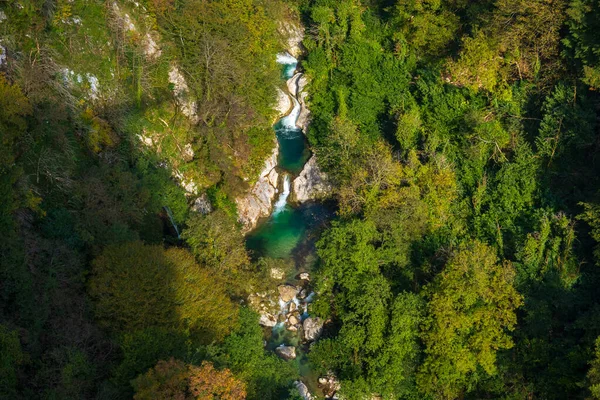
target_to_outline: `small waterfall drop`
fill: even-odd
[[[180,233],[178,229],[177,225],[175,221],[171,210],[168,206],[163,206],[164,210],[166,211],[172,225],[177,235],[177,239],[180,239]]]
[[[283,127],[287,130],[292,130],[297,131],[296,122],[300,113],[301,106],[295,96],[292,96],[292,100],[294,105],[292,111],[288,115],[281,119],[281,123]]]
[[[285,174],[284,177],[283,187],[283,191],[279,197],[274,207],[273,215],[275,215],[281,212],[285,207],[287,203],[287,199],[290,193],[290,176],[287,174]]]
[[[285,53],[278,53],[276,57],[276,62],[280,64],[285,64],[289,65],[290,64],[297,64],[298,60],[288,53],[284,52]]]

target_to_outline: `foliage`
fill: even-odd
[[[136,392],[133,398],[137,400],[162,398],[181,399],[197,399],[202,400],[217,399],[230,400],[245,399],[246,395],[243,382],[236,379],[228,369],[217,371],[210,362],[205,362],[200,366],[187,365],[172,358],[168,361],[159,361],[156,366],[146,373],[140,376],[132,382]]]
[[[174,328],[188,331],[194,335],[198,335],[205,342],[222,339],[235,324],[235,307],[227,297],[214,274],[196,264],[191,254],[186,250],[173,248],[165,251],[161,246],[147,246],[139,241],[107,247],[93,263],[93,275],[89,282],[90,294],[97,301],[96,315],[103,325],[114,331],[132,331],[152,327]]]

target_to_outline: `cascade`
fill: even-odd
[[[290,178],[289,174],[284,174],[283,190],[277,201],[274,206],[273,216],[283,211],[287,203],[287,200],[289,196],[290,192]]]
[[[168,206],[163,206],[164,210],[166,211],[171,223],[177,234],[177,238],[180,239],[180,233],[177,226],[175,221],[171,210]]]

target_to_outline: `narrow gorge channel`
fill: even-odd
[[[318,169],[310,151],[302,128],[306,128],[308,111],[304,102],[306,81],[301,72],[297,72],[298,60],[288,53],[282,53],[277,56],[277,61],[282,67],[282,77],[285,81],[287,90],[281,93],[289,98],[288,112],[274,124],[279,150],[276,169],[278,176],[277,194],[274,199],[270,216],[262,219],[246,238],[247,246],[254,258],[262,257],[285,260],[284,265],[288,265],[288,269],[276,268],[271,270],[271,277],[279,282],[276,290],[251,296],[250,302],[261,314],[260,323],[265,329],[266,348],[294,365],[297,369],[301,378],[296,384],[303,399],[334,398],[337,382],[331,377],[320,377],[310,370],[307,355],[309,347],[322,333],[324,321],[309,314],[314,294],[311,287],[311,270],[316,258],[314,249],[316,234],[333,215],[333,210],[324,203],[310,199],[305,194],[295,195],[294,188],[305,193],[313,189],[311,178],[307,175],[307,171],[313,175]]]

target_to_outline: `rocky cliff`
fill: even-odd
[[[272,207],[272,203],[276,196],[278,183],[279,175],[276,169],[279,150],[279,146],[277,143],[271,155],[265,162],[265,166],[261,172],[257,181],[252,188],[249,193],[242,197],[236,199],[238,211],[238,218],[243,226],[242,232],[245,233],[253,229],[261,217],[265,217],[270,214]]]
[[[330,195],[332,187],[326,174],[320,170],[315,154],[313,155],[305,165],[298,177],[293,181],[292,188],[292,201],[299,202],[301,203],[310,200],[322,199]]]

